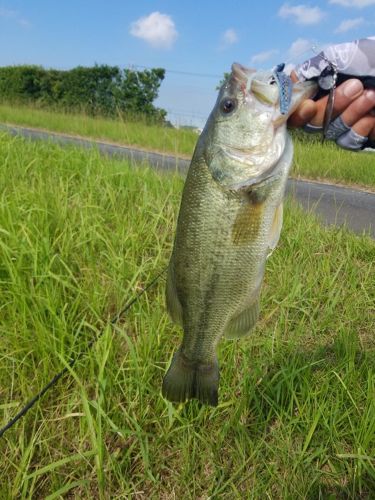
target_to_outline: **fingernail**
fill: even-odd
[[[352,98],[356,96],[358,94],[363,90],[363,86],[361,82],[361,81],[354,79],[347,82],[343,86],[343,93],[345,97]]]

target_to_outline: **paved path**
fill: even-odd
[[[305,209],[310,210],[318,214],[322,221],[326,224],[346,225],[355,233],[360,234],[366,231],[375,239],[375,194],[355,189],[321,183],[289,179],[288,184],[288,192],[297,199]],[[129,147],[108,144],[98,141],[75,138],[69,136],[20,127],[15,127],[0,125],[0,129],[7,130],[14,135],[20,135],[35,140],[49,140],[62,144],[72,144],[87,148],[96,147],[104,154],[129,159],[135,162],[147,162],[156,167],[166,171],[177,171],[184,175],[189,165],[189,160],[151,152],[133,149]]]

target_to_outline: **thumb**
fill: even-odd
[[[293,127],[301,127],[311,121],[315,115],[317,111],[317,106],[316,102],[310,99],[307,99],[301,103],[295,111],[289,118],[288,122],[288,126]],[[296,71],[292,71],[290,75],[291,79],[294,83],[298,81],[298,78],[295,72]]]

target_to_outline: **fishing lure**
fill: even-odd
[[[327,66],[323,70],[317,80],[319,87],[323,90],[328,91],[328,100],[326,106],[323,120],[322,137],[322,143],[327,138],[327,134],[329,126],[332,121],[333,110],[334,108],[335,94],[337,83],[338,73],[338,69],[337,65],[326,57],[322,51],[318,53],[316,47],[312,45],[312,49],[315,54],[326,62]]]
[[[293,84],[291,79],[284,71],[285,63],[281,63],[276,66],[276,68],[273,72],[273,76],[278,86],[279,91],[280,113],[284,115],[288,113],[290,107],[292,96],[292,92]]]
[[[327,104],[325,110],[323,122],[322,137],[322,142],[326,139],[329,126],[332,120],[335,97],[335,93],[337,82],[338,72],[337,65],[331,61],[322,54],[317,54],[328,63],[327,65],[318,78],[318,83],[321,89],[329,91]],[[273,73],[273,77],[279,88],[279,92],[280,110],[281,114],[287,114],[289,110],[291,101],[293,84],[290,77],[284,72],[285,64],[283,63],[277,65]]]
[[[329,126],[332,120],[333,111],[334,107],[335,95],[338,73],[337,65],[331,61],[322,54],[319,54],[320,57],[326,61],[328,65],[322,72],[318,79],[318,83],[321,89],[329,91],[327,104],[326,105],[323,121],[322,138],[322,143],[327,138],[327,134]]]

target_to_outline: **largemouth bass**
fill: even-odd
[[[259,312],[259,297],[267,258],[278,243],[282,224],[282,210],[285,187],[293,154],[292,142],[286,131],[286,120],[302,100],[312,96],[317,86],[309,81],[293,85],[287,113],[279,101],[280,92],[272,72],[257,72],[233,63],[231,76],[221,89],[215,106],[198,141],[184,186],[172,255],[169,263],[166,293],[167,308],[173,321],[181,325],[184,332],[182,344],[175,354],[163,381],[162,395],[171,402],[183,402],[194,397],[206,404],[218,405],[219,372],[216,348],[221,337],[236,338],[249,334],[256,322]]]

